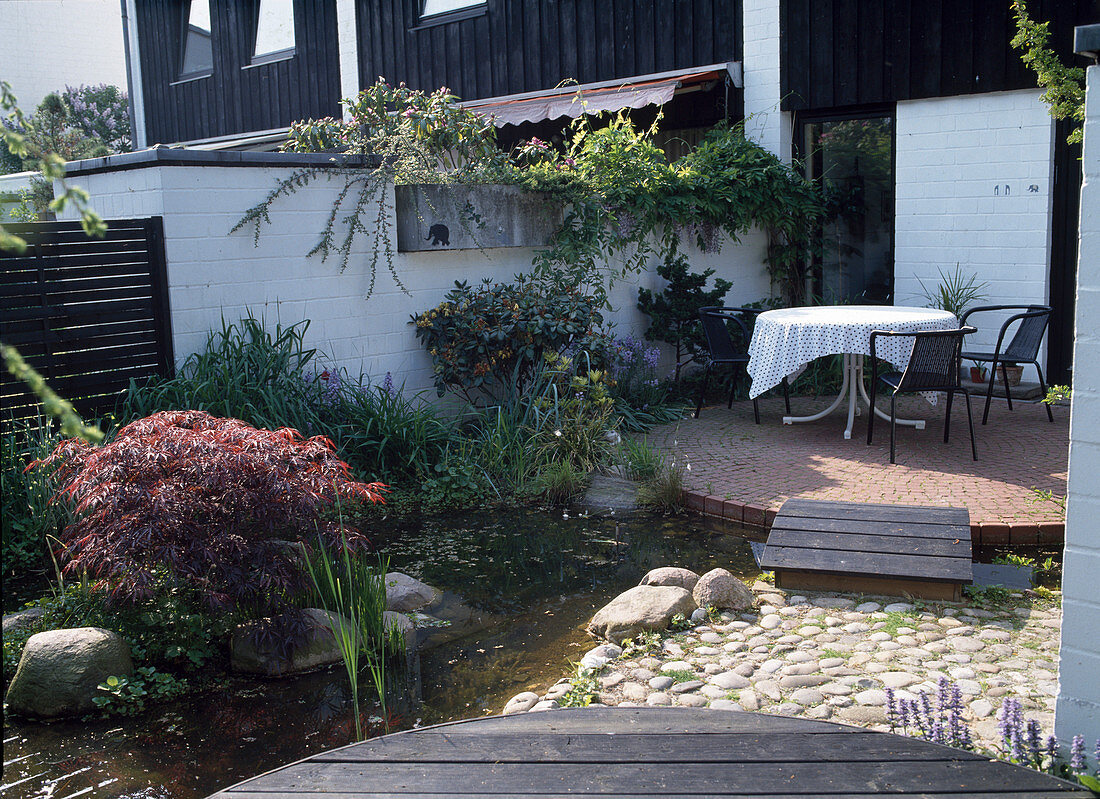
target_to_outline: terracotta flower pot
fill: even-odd
[[[1014,387],[1020,384],[1023,370],[1023,366],[1004,366],[1004,373],[998,375],[998,378],[1003,380],[1007,374],[1007,382],[1010,387]],[[1000,373],[1002,367],[998,366],[998,370]]]
[[[970,380],[974,383],[985,383],[985,369],[981,367],[973,366],[970,369]]]

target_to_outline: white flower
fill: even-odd
[[[562,433],[560,429],[554,431],[554,435],[557,437],[561,437]]]
[[[686,469],[687,471],[691,471],[691,467],[690,463],[687,463],[686,465]]]

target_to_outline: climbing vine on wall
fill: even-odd
[[[597,305],[608,305],[608,290],[617,277],[643,270],[682,241],[692,241],[705,251],[718,251],[724,233],[736,242],[754,225],[768,232],[767,268],[779,292],[792,302],[802,302],[803,276],[825,206],[816,186],[803,178],[799,171],[745,137],[742,125],[717,125],[691,153],[673,163],[653,140],[659,119],[649,128],[638,129],[624,112],[598,118],[584,115],[570,123],[562,148],[532,138],[507,154],[498,147],[492,122],[458,106],[446,88],[428,94],[380,80],[349,106],[349,120],[310,120],[293,125],[285,152],[332,152],[365,158],[303,169],[278,183],[267,197],[247,212],[233,230],[251,226],[257,239],[273,205],[320,178],[337,182],[341,187],[312,255],[335,256],[346,269],[357,235],[372,237],[373,245],[368,265],[372,290],[377,266],[383,261],[399,286],[388,227],[387,182],[457,185],[475,183],[516,184],[548,194],[566,207],[564,222],[546,249],[536,254],[529,277],[537,284],[579,286]]]

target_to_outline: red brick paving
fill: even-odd
[[[786,499],[795,496],[828,500],[902,504],[960,506],[969,508],[975,540],[987,529],[990,543],[1033,543],[1061,539],[1064,515],[1058,504],[1038,498],[1034,489],[1049,491],[1057,497],[1065,497],[1068,454],[1068,407],[1054,407],[1055,423],[1049,423],[1042,405],[1017,403],[1011,413],[1003,401],[994,401],[987,426],[980,425],[981,401],[974,399],[978,461],[971,459],[964,404],[957,400],[953,412],[950,444],[942,441],[944,401],[934,407],[919,397],[899,398],[899,416],[927,420],[926,430],[898,426],[896,466],[889,463],[889,424],[876,419],[874,444],[866,445],[866,412],[856,420],[851,441],[842,438],[846,415],[841,410],[813,423],[782,425],[782,399],[771,397],[761,400],[762,424],[755,426],[750,402],[705,407],[699,419],[688,418],[649,432],[650,444],[691,464],[684,483],[689,492],[705,495],[703,502],[691,496],[691,505],[713,515],[736,517],[739,508],[746,524],[762,525]],[[793,415],[808,415],[826,406],[827,399],[792,398]]]

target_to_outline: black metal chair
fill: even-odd
[[[974,313],[1011,310],[1021,311],[1009,317],[1002,325],[993,351],[967,351],[960,353],[963,359],[991,363],[982,424],[986,425],[999,362],[1004,383],[1008,408],[1012,411],[1012,400],[1005,363],[1030,363],[1036,367],[1042,395],[1046,397],[1047,389],[1042,370],[1037,358],[1040,346],[1048,325],[1052,307],[1040,305],[995,305],[976,307],[964,313],[959,323],[965,326],[968,318]],[[1019,326],[1008,345],[1002,349],[1003,341],[1010,326],[1018,320]],[[1054,422],[1051,407],[1047,403],[1046,410],[1050,422]]]
[[[879,379],[894,389],[891,399],[890,462],[895,464],[896,412],[896,398],[898,393],[909,392],[942,391],[947,393],[944,429],[944,442],[948,443],[952,403],[955,392],[962,392],[966,400],[973,459],[977,460],[975,439],[969,392],[961,386],[959,371],[960,355],[964,336],[977,331],[972,326],[958,329],[919,332],[873,331],[870,337],[870,347],[872,366],[872,379],[867,444],[871,444],[873,440],[877,386]],[[876,338],[885,336],[894,337],[910,337],[914,339],[913,351],[904,372],[878,373]]]
[[[699,392],[695,418],[699,418],[711,372],[714,365],[731,365],[733,369],[732,381],[727,407],[731,407],[736,390],[739,368],[745,368],[749,360],[747,349],[752,333],[752,326],[748,323],[761,313],[762,309],[753,308],[708,306],[699,309],[700,319],[709,354],[709,358]],[[734,323],[741,333],[744,349],[735,346],[728,323]],[[786,413],[790,415],[789,385],[785,377],[782,382]],[[755,423],[760,424],[759,402],[754,397],[753,404]]]

